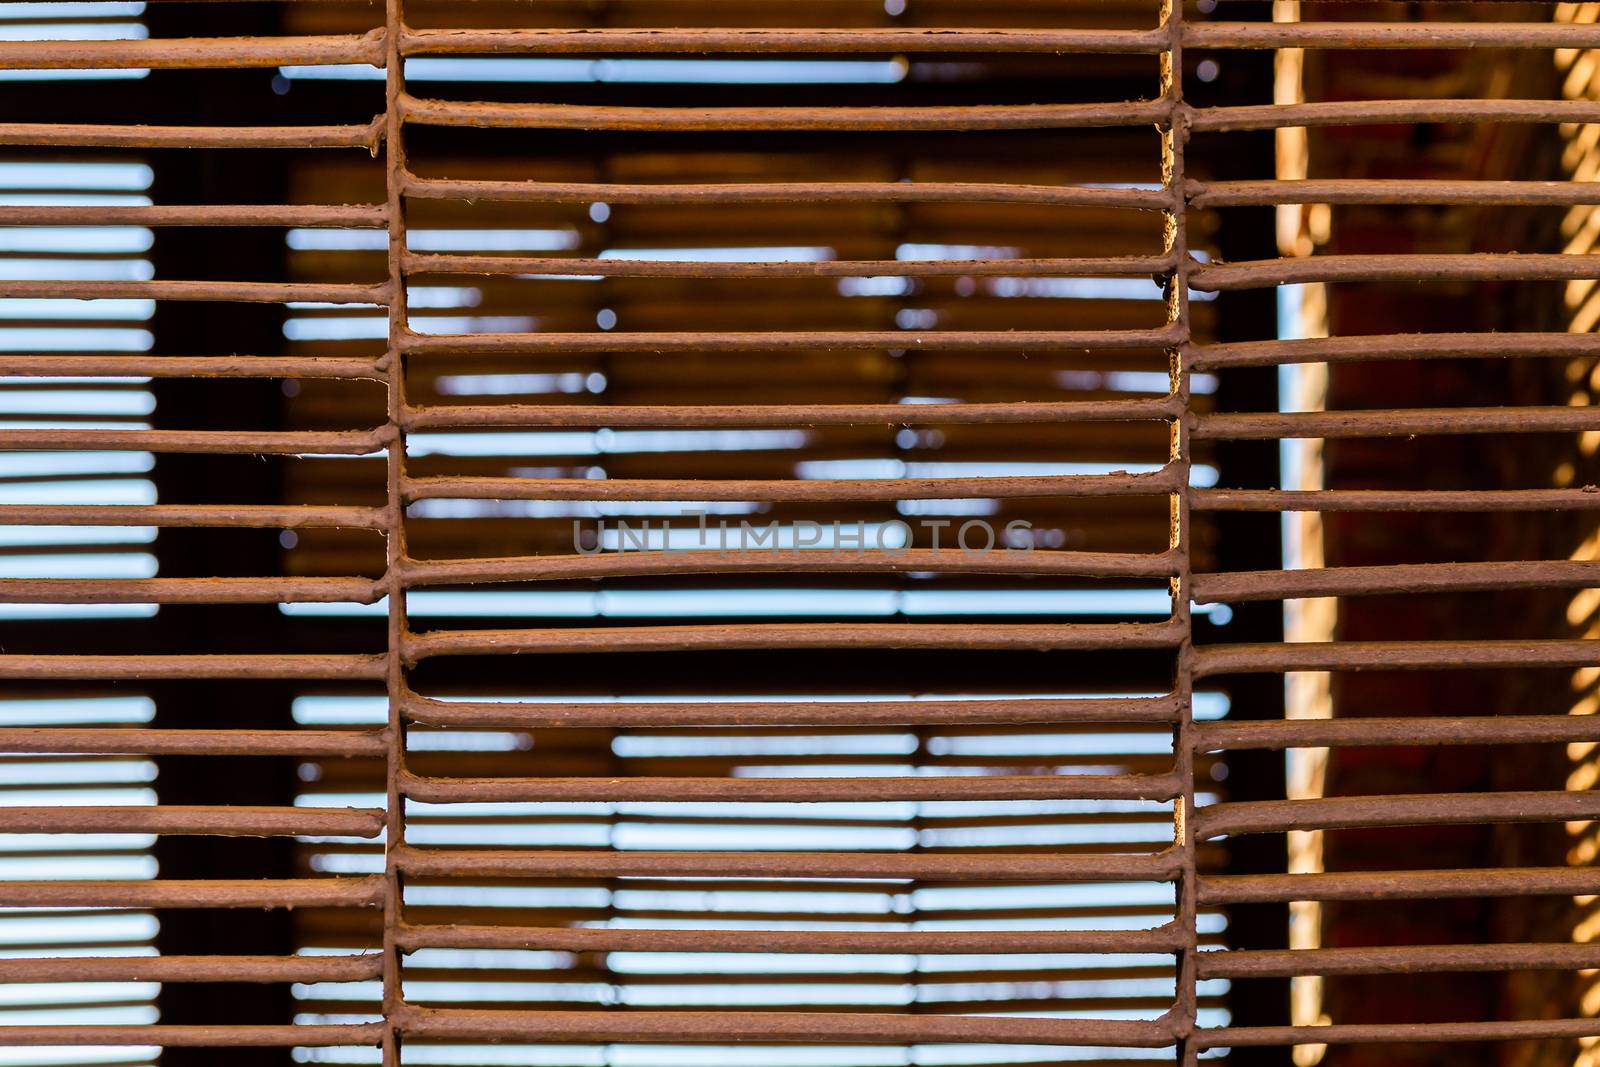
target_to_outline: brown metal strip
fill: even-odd
[[[1591,968],[1600,966],[1600,944],[1541,944],[1437,945],[1405,945],[1297,950],[1218,951],[1201,954],[1199,970],[1203,978],[1241,978],[1344,974],[1358,975]]]
[[[1409,254],[1325,255],[1199,266],[1191,274],[1191,284],[1197,290],[1214,292],[1308,283],[1382,282],[1576,280],[1593,277],[1595,271],[1588,255],[1516,253]]]
[[[1231,413],[1196,416],[1190,432],[1197,439],[1230,440],[1333,439],[1431,435],[1552,433],[1571,434],[1600,429],[1600,413],[1584,407],[1455,408],[1266,413]]]
[[[290,37],[189,38],[171,40],[101,41],[97,40],[75,41],[32,40],[0,42],[0,69],[95,69],[144,68],[174,69],[271,67],[280,65],[381,64],[384,56],[381,32],[364,34]]]
[[[390,852],[401,872],[418,878],[619,877],[843,879],[930,879],[943,881],[1112,880],[1169,881],[1178,868],[1172,854],[1114,855],[1016,853],[730,852],[658,852],[525,850],[521,851],[421,850],[405,845]]]
[[[647,184],[608,182],[555,182],[421,178],[407,174],[404,179],[405,195],[416,198],[556,203],[673,204],[824,203],[885,202],[904,203],[1008,203],[1117,208],[1156,211],[1170,206],[1168,191],[1106,187],[1036,185],[989,182],[769,182]]]
[[[217,356],[28,356],[0,355],[0,375],[54,377],[69,376],[148,377],[170,378],[177,377],[378,379],[381,373],[374,360],[334,357]]]
[[[0,679],[68,679],[105,680],[211,678],[240,679],[297,679],[308,680],[381,679],[385,657],[354,654],[250,655],[22,655],[0,655]]]
[[[1493,22],[1402,19],[1390,22],[1352,21],[1198,22],[1185,27],[1184,44],[1199,48],[1260,49],[1299,48],[1369,49],[1488,48],[1600,48],[1600,26],[1590,23]]]
[[[0,225],[113,225],[227,227],[234,226],[380,228],[385,225],[386,213],[383,205],[94,205],[0,205]],[[73,42],[75,48],[92,42]]]
[[[95,806],[0,806],[0,833],[46,834],[63,833],[144,833],[258,837],[303,835],[373,837],[382,831],[383,812],[375,809],[160,806],[99,807]]]
[[[50,147],[159,148],[223,149],[228,148],[263,149],[355,148],[372,151],[381,136],[381,124],[377,121],[365,125],[321,126],[237,127],[102,125],[83,124],[71,125],[15,123],[0,124],[0,145]]]
[[[128,281],[0,281],[0,299],[101,299],[112,298],[281,303],[304,302],[347,304],[385,304],[390,290],[387,283],[375,286],[343,283],[327,284],[280,282],[197,281],[171,280]]]
[[[384,878],[376,877],[188,881],[180,880],[128,881],[0,881],[0,906],[40,908],[81,907],[159,908],[284,908],[309,907],[360,908],[379,906],[384,888]]]
[[[432,803],[497,802],[540,802],[591,799],[600,795],[617,802],[634,801],[715,803],[1030,800],[1099,799],[1170,800],[1181,787],[1175,775],[1020,775],[800,778],[692,778],[670,777],[596,778],[427,778],[406,774],[400,782],[404,796]]]
[[[382,958],[373,953],[345,955],[290,956],[184,956],[0,959],[0,982],[82,982],[86,981],[141,982],[145,981],[262,983],[277,982],[349,982],[377,978]]]
[[[896,28],[736,29],[706,28],[444,29],[407,29],[400,45],[402,55],[490,54],[719,53],[752,54],[894,52],[1030,53],[1159,53],[1166,48],[1167,35],[1160,31],[1076,29]]]
[[[1170,327],[1147,330],[1057,331],[1004,330],[996,331],[935,331],[897,330],[871,331],[703,332],[622,332],[431,335],[408,334],[399,340],[404,351],[422,354],[697,352],[766,352],[841,349],[859,350],[898,349],[934,351],[1071,351],[1101,349],[1159,349],[1175,343],[1179,336]]]
[[[226,578],[154,579],[0,579],[0,601],[15,603],[281,603],[340,602],[373,603],[384,594],[380,584],[366,578]]]
[[[381,512],[372,508],[341,506],[204,505],[0,505],[0,525],[140,525],[186,527],[238,527],[293,528],[314,527],[381,529]]]
[[[24,1025],[6,1026],[4,1034],[7,1044],[17,1046],[122,1046],[209,1047],[368,1046],[376,1044],[384,1028],[379,1023],[311,1024],[238,1026],[218,1025],[85,1025]]]
[[[1072,575],[1090,577],[1172,577],[1177,562],[1172,554],[1083,553],[1049,550],[962,551],[959,547],[944,549],[900,549],[876,547],[859,551],[763,548],[746,551],[625,551],[586,556],[580,555],[408,561],[402,573],[408,587],[643,575],[773,572],[917,572]],[[716,547],[709,534],[707,548]]]
[[[783,726],[1013,724],[1040,723],[1172,723],[1177,717],[1176,700],[1170,697],[1135,698],[906,700],[857,701],[673,702],[645,703],[624,701],[583,703],[557,702],[541,703],[446,701],[412,696],[405,701],[405,713],[415,722],[440,726],[522,728],[663,728],[693,726]]]
[[[1600,561],[1584,560],[1525,561],[1387,565],[1206,574],[1195,576],[1193,598],[1200,603],[1228,602],[1312,597],[1528,589],[1584,588],[1600,585]]]
[[[578,952],[603,951],[683,952],[979,954],[1002,953],[1159,953],[1174,951],[1183,941],[1175,927],[1124,931],[1031,930],[1021,931],[895,930],[849,931],[825,930],[706,930],[501,926],[440,926],[436,927],[402,927],[399,941],[408,950],[431,947],[557,950]]]
[[[1600,893],[1600,868],[1485,868],[1477,869],[1337,872],[1302,874],[1212,875],[1200,879],[1200,901],[1209,904],[1265,903],[1301,900],[1395,900],[1538,895],[1588,895]]]
[[[1196,354],[1197,369],[1219,370],[1231,367],[1264,366],[1322,362],[1339,363],[1384,360],[1530,357],[1581,358],[1600,356],[1600,334],[1508,333],[1422,333],[1243,342],[1202,346]]]
[[[1589,182],[1514,180],[1352,179],[1325,179],[1189,182],[1185,189],[1188,206],[1196,209],[1314,203],[1350,205],[1458,204],[1462,205],[1575,206],[1600,204],[1600,191]]]
[[[915,131],[1053,129],[1138,126],[1164,122],[1170,109],[1161,102],[1003,105],[927,106],[912,108],[872,107],[753,107],[669,108],[447,101],[403,96],[398,104],[403,121],[421,125],[514,129],[568,129],[618,131],[819,131],[900,132]],[[1565,109],[1573,114],[1543,121],[1583,121],[1582,114],[1600,115],[1600,105]],[[4,142],[4,127],[0,127],[0,145]]]
[[[590,276],[621,278],[767,279],[896,276],[900,277],[1015,276],[1136,277],[1163,273],[1174,266],[1171,256],[996,259],[855,260],[725,262],[607,258],[491,256],[409,254],[402,260],[407,274],[440,274]]]
[[[1371,717],[1311,720],[1220,721],[1201,725],[1197,740],[1203,751],[1308,747],[1555,743],[1600,742],[1600,716],[1543,715],[1527,716],[1480,715],[1467,717],[1389,718]]]
[[[403,0],[384,0],[385,75],[383,117],[387,280],[391,296],[387,306],[385,368],[385,415],[393,440],[385,455],[384,479],[385,577],[387,600],[382,678],[387,704],[386,723],[383,922],[382,927],[381,1061],[384,1067],[400,1067],[402,1060],[399,1018],[404,1006],[403,962],[397,938],[405,902],[398,859],[406,844],[406,809],[400,783],[405,772],[407,722],[402,709],[408,692],[404,648],[410,636],[403,568],[408,555],[404,490],[407,450],[403,416],[408,407],[404,343],[409,331],[409,295],[403,274],[408,244],[403,184],[406,167],[403,109],[406,63],[399,50],[405,33]]]
[[[1232,673],[1314,670],[1535,668],[1540,667],[1582,667],[1593,663],[1600,654],[1600,640],[1480,640],[1474,641],[1352,642],[1214,645],[1197,651],[1197,673],[1202,676]]]
[[[1299,491],[1220,489],[1194,489],[1189,495],[1195,507],[1204,510],[1264,511],[1276,512],[1459,512],[1463,513],[1585,511],[1600,509],[1600,489],[1589,486],[1573,488],[1504,490],[1316,490]]]
[[[560,427],[683,427],[687,428],[888,425],[983,425],[1087,422],[1160,419],[1175,416],[1179,410],[1168,399],[1054,402],[818,405],[455,405],[412,408],[405,415],[406,429]]]
[[[384,755],[387,746],[379,733],[350,730],[145,729],[141,728],[49,728],[15,727],[0,729],[0,753],[50,753],[177,755],[285,755],[315,757],[368,757]]]
[[[1181,469],[1168,467],[1148,474],[998,477],[743,481],[669,480],[431,477],[406,479],[401,490],[407,502],[426,499],[503,499],[647,501],[681,500],[708,501],[750,500],[811,502],[1003,497],[1159,496],[1172,492]]]
[[[253,454],[313,454],[368,455],[381,451],[391,437],[388,430],[313,432],[294,432],[126,430],[92,428],[88,429],[0,429],[0,450],[143,450],[172,453]]]
[[[407,664],[438,656],[566,654],[791,648],[1011,649],[1126,649],[1174,647],[1181,640],[1184,628],[1167,623],[992,625],[974,627],[962,624],[818,623],[711,626],[690,625],[490,631],[435,631],[408,635],[400,649]]]
[[[1413,100],[1317,101],[1297,104],[1245,105],[1193,110],[1190,127],[1196,132],[1230,132],[1301,127],[1366,125],[1412,123],[1555,123],[1600,121],[1600,101],[1575,100],[1453,99]]]
[[[424,1038],[464,1041],[540,1041],[778,1043],[812,1042],[889,1043],[932,1041],[1091,1045],[1126,1047],[1161,1047],[1172,1043],[1172,1035],[1165,1021],[1113,1021],[992,1016],[918,1015],[845,1012],[810,1013],[766,1012],[541,1011],[439,1010],[405,1005],[397,1022],[402,1033]]]
[[[1220,837],[1246,833],[1268,833],[1294,830],[1429,825],[1492,824],[1532,821],[1592,820],[1600,817],[1600,793],[1585,791],[1552,791],[1544,792],[1502,792],[1351,796],[1214,804],[1196,815],[1196,833],[1204,837]]]

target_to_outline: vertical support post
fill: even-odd
[[[1163,0],[1162,21],[1168,44],[1161,56],[1162,97],[1170,108],[1170,118],[1163,136],[1163,181],[1167,196],[1166,246],[1175,264],[1166,282],[1168,321],[1177,328],[1178,338],[1169,358],[1170,389],[1179,402],[1180,412],[1171,423],[1170,461],[1179,472],[1178,488],[1170,499],[1170,547],[1178,558],[1177,573],[1172,583],[1172,612],[1184,631],[1177,653],[1174,683],[1179,715],[1173,738],[1174,763],[1181,785],[1174,812],[1174,845],[1182,861],[1175,890],[1175,923],[1182,939],[1176,962],[1175,1002],[1171,1018],[1177,1045],[1177,1062],[1185,1067],[1197,1061],[1197,1051],[1191,1039],[1196,1026],[1197,1004],[1196,962],[1197,936],[1196,844],[1193,833],[1195,794],[1193,710],[1192,706],[1194,654],[1192,638],[1190,535],[1190,373],[1194,356],[1191,338],[1188,276],[1190,267],[1186,225],[1184,153],[1188,132],[1188,112],[1183,99],[1182,70],[1183,0]]]
[[[387,392],[386,504],[385,508],[387,621],[385,684],[387,696],[385,874],[383,929],[382,1007],[384,1023],[382,1057],[383,1067],[398,1067],[401,1058],[396,1023],[402,1001],[400,950],[397,937],[402,903],[402,889],[395,857],[404,835],[404,799],[399,788],[405,751],[405,735],[402,711],[406,682],[402,656],[408,621],[402,570],[406,552],[402,487],[405,471],[405,439],[402,427],[405,404],[404,338],[408,330],[407,302],[402,265],[406,242],[402,183],[405,165],[400,100],[404,83],[404,62],[399,48],[404,33],[403,0],[385,0],[385,103],[384,144],[386,171],[387,277],[388,301],[387,350],[383,360]]]

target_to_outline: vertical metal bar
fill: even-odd
[[[403,121],[399,106],[403,88],[404,65],[399,46],[404,35],[403,0],[385,0],[385,114],[384,119],[388,248],[387,271],[388,305],[387,350],[383,360],[387,391],[387,422],[390,436],[386,456],[386,502],[384,516],[386,539],[387,634],[385,679],[387,691],[385,881],[383,922],[382,1009],[384,1025],[382,1051],[383,1067],[398,1067],[401,1057],[396,1023],[402,1000],[400,949],[396,941],[402,904],[402,890],[395,855],[404,838],[404,801],[399,787],[405,751],[405,736],[402,712],[406,682],[401,651],[407,631],[406,598],[402,575],[405,556],[404,507],[401,496],[406,445],[401,425],[405,402],[403,341],[407,328],[407,306],[403,267],[406,239],[402,187],[404,168]]]
[[[1174,683],[1179,716],[1173,741],[1174,760],[1181,790],[1175,804],[1174,831],[1181,862],[1175,890],[1175,922],[1182,940],[1176,961],[1175,1003],[1172,1017],[1179,1064],[1186,1066],[1197,1061],[1198,1050],[1190,1038],[1196,1027],[1197,1003],[1196,966],[1197,937],[1196,860],[1194,829],[1193,645],[1192,640],[1189,479],[1190,461],[1190,371],[1193,362],[1188,285],[1190,262],[1187,238],[1187,206],[1184,199],[1184,154],[1189,114],[1183,100],[1182,69],[1183,0],[1164,0],[1162,14],[1168,45],[1161,57],[1162,95],[1172,106],[1172,119],[1163,139],[1163,178],[1168,197],[1167,250],[1175,257],[1166,292],[1169,322],[1176,327],[1178,338],[1170,358],[1171,389],[1181,403],[1181,414],[1171,422],[1170,461],[1179,474],[1176,491],[1170,499],[1170,547],[1177,557],[1177,573],[1172,583],[1172,614],[1183,630],[1176,658]]]

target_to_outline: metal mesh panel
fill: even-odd
[[[1596,642],[1503,635],[1373,642],[1196,641],[1200,615],[1219,605],[1312,598],[1591,587],[1600,565],[1585,559],[1230,571],[1194,532],[1220,513],[1590,512],[1594,487],[1276,490],[1215,485],[1215,450],[1247,441],[1593,431],[1588,406],[1213,412],[1215,378],[1247,368],[1488,356],[1593,358],[1598,343],[1583,332],[1429,333],[1294,340],[1218,341],[1212,296],[1306,283],[1580,281],[1594,274],[1585,256],[1566,254],[1347,254],[1223,263],[1211,241],[1216,210],[1290,203],[1587,206],[1590,183],[1400,179],[1204,180],[1188,164],[1195,144],[1238,132],[1384,124],[1600,122],[1592,99],[1386,99],[1198,107],[1185,99],[1186,52],[1282,49],[1577,49],[1600,45],[1600,26],[1549,22],[1229,22],[1153,6],[926,4],[918,22],[896,22],[896,5],[815,4],[807,27],[748,4],[622,5],[609,25],[584,4],[467,5],[387,0],[380,26],[364,5],[292,5],[299,37],[0,42],[0,70],[324,68],[356,72],[316,125],[0,123],[7,150],[286,150],[303,156],[285,204],[6,204],[0,225],[282,228],[289,280],[0,279],[0,299],[261,303],[288,307],[283,355],[8,352],[0,376],[293,381],[285,424],[261,429],[219,404],[202,428],[24,425],[0,430],[6,450],[296,457],[278,503],[0,503],[6,526],[287,530],[285,574],[0,579],[6,604],[280,605],[305,617],[331,605],[382,612],[383,630],[317,631],[316,650],[110,652],[89,645],[0,654],[0,677],[43,690],[197,682],[292,689],[299,726],[181,728],[15,726],[0,735],[4,752],[296,758],[306,784],[296,804],[0,807],[0,832],[298,838],[299,876],[0,881],[5,908],[302,908],[300,954],[0,960],[3,981],[294,982],[304,1010],[296,1023],[10,1026],[7,1045],[295,1047],[306,1059],[485,1063],[498,1043],[532,1062],[673,1062],[664,1045],[719,1063],[886,1063],[873,1048],[911,1049],[900,1062],[1188,1062],[1249,1046],[1596,1037],[1600,1022],[1548,1016],[1382,1025],[1232,1026],[1222,1000],[1227,981],[1309,975],[1595,967],[1593,945],[1542,943],[1240,950],[1219,933],[1223,908],[1297,900],[1594,894],[1589,867],[1229,873],[1221,840],[1305,830],[1594,819],[1592,791],[1436,792],[1228,801],[1212,779],[1218,753],[1283,748],[1600,741],[1592,715],[1221,720],[1196,710],[1218,680],[1259,673],[1588,667]],[[1016,100],[999,74],[888,105],[864,91],[803,90],[795,79],[662,105],[651,93],[683,58],[876,63],[887,80],[939,62],[1101,69],[1052,101]],[[596,92],[531,88],[501,67],[425,67],[459,59],[608,63]],[[974,676],[976,654],[1049,655],[1034,676]],[[847,654],[884,665],[881,687],[828,677]],[[552,591],[545,600],[449,608],[441,597]],[[1019,596],[1014,622],[971,598]],[[1145,98],[1092,91],[1142,77]],[[729,656],[783,654],[739,674]]]

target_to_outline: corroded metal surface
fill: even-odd
[[[0,831],[384,837],[382,875],[251,881],[0,881],[0,907],[377,908],[383,914],[381,951],[337,956],[0,959],[0,981],[381,981],[381,1022],[293,1026],[7,1027],[8,1045],[382,1045],[385,1064],[398,1064],[403,1039],[464,1042],[1009,1043],[1176,1049],[1182,1064],[1215,1047],[1343,1042],[1496,1040],[1600,1035],[1594,1020],[1427,1023],[1402,1028],[1202,1026],[1197,983],[1214,978],[1600,967],[1593,945],[1456,945],[1257,952],[1204,948],[1200,909],[1235,902],[1600,893],[1600,872],[1552,868],[1201,876],[1200,848],[1208,838],[1306,829],[1600,818],[1593,792],[1427,794],[1208,804],[1197,764],[1205,752],[1313,746],[1497,744],[1600,741],[1595,716],[1196,723],[1196,680],[1248,672],[1584,667],[1600,659],[1600,642],[1485,640],[1194,645],[1191,604],[1473,590],[1590,588],[1600,577],[1595,562],[1520,561],[1197,574],[1190,512],[1598,510],[1595,487],[1328,492],[1197,486],[1192,441],[1596,431],[1592,408],[1519,407],[1209,414],[1193,402],[1194,372],[1326,362],[1599,355],[1600,338],[1557,334],[1435,334],[1207,344],[1196,339],[1190,295],[1309,282],[1574,280],[1594,276],[1588,255],[1367,255],[1225,263],[1195,258],[1188,226],[1204,209],[1281,204],[1593,205],[1593,183],[1329,180],[1200,182],[1185,172],[1191,136],[1315,125],[1600,122],[1600,102],[1571,100],[1378,100],[1206,108],[1184,100],[1184,49],[1600,47],[1600,25],[1185,23],[1178,3],[1156,29],[407,29],[403,0],[386,0],[383,26],[363,35],[95,42],[0,41],[0,69],[219,68],[359,63],[384,70],[384,113],[363,124],[265,127],[0,124],[0,145],[211,150],[349,148],[383,155],[385,198],[376,204],[0,206],[0,226],[362,227],[383,230],[387,277],[375,282],[0,281],[0,298],[183,300],[380,305],[386,320],[382,358],[0,354],[0,374],[333,379],[382,383],[383,425],[343,430],[0,429],[0,448],[383,457],[382,505],[0,505],[2,524],[377,530],[387,545],[381,577],[0,579],[0,601],[16,603],[386,603],[381,654],[0,655],[0,678],[11,680],[251,679],[381,683],[389,707],[382,727],[362,730],[0,729],[4,752],[381,757],[385,808],[150,807],[0,808]],[[749,953],[1150,953],[1173,957],[1177,993],[1157,1018],[1133,1020],[907,1012],[489,1010],[416,1006],[404,999],[405,954],[427,948]],[[1160,212],[1166,248],[1141,256],[763,262],[416,253],[407,247],[407,201],[521,204],[1007,204]],[[659,553],[416,559],[407,545],[407,506],[435,500],[831,503],[986,498],[1158,501],[1171,509],[1165,550],[967,555],[951,548],[843,556],[788,549],[733,558]],[[1167,294],[1163,323],[1122,329],[722,329],[417,333],[407,310],[407,279],[420,274],[681,279],[1155,277]],[[1155,128],[1162,138],[1161,187],[950,181],[618,182],[449,178],[412,173],[405,153],[409,126],[523,130],[871,132]],[[928,404],[423,404],[408,396],[407,358],[641,353],[661,356],[886,350],[995,353],[1166,350],[1174,363],[1169,393],[1155,399]],[[1147,852],[689,851],[426,848],[407,843],[407,802],[1173,801],[1173,837]],[[717,54],[773,56],[883,53],[1126,54],[1159,57],[1164,75],[1153,99],[893,108],[801,105],[698,108],[441,100],[412,95],[402,56]],[[1170,436],[1170,456],[1151,470],[1065,475],[832,479],[426,475],[408,469],[407,437],[440,429],[1064,426],[1153,422]],[[1153,773],[750,778],[686,775],[437,776],[412,769],[408,728],[631,729],[1074,724],[1148,724],[1175,737],[1171,767]],[[406,594],[426,587],[756,571],[1002,574],[1159,579],[1176,589],[1170,617],[1150,623],[948,624],[816,623],[414,630]],[[535,672],[541,656],[743,649],[1156,650],[1176,664],[1171,692],[1143,698],[654,702],[437,700],[412,690],[411,671],[436,658],[518,655]],[[1149,930],[661,929],[415,923],[407,920],[402,881],[585,879],[912,883],[1154,882],[1173,887],[1173,921]]]

